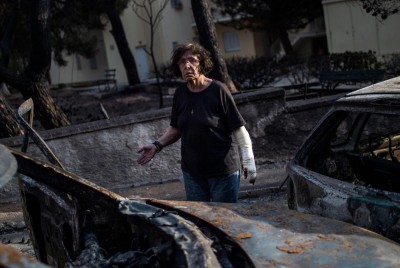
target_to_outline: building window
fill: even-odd
[[[228,33],[224,33],[223,36],[225,52],[230,52],[239,51],[240,49],[239,37],[237,32],[226,32]]]
[[[171,4],[172,8],[177,9],[182,9],[182,1],[180,0],[171,0]]]

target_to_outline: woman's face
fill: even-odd
[[[198,79],[200,75],[199,67],[200,65],[200,61],[198,55],[194,55],[191,51],[188,51],[183,54],[181,58],[178,62],[178,65],[181,72],[182,77],[185,81],[190,82],[190,81]]]

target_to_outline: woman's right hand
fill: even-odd
[[[154,157],[158,150],[156,146],[153,144],[149,144],[145,145],[139,149],[138,153],[142,153],[142,154],[137,161],[140,165],[142,165],[146,164],[151,161],[153,157]]]

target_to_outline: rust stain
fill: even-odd
[[[352,246],[348,241],[344,241],[342,244],[342,247],[347,250],[347,251],[351,253],[353,251],[353,247]]]
[[[216,225],[221,227],[222,228],[228,228],[228,225],[225,220],[219,219],[215,219],[211,221],[212,223]]]
[[[327,235],[322,234],[318,234],[317,237],[322,240],[332,240],[332,237],[331,237]]]
[[[9,267],[13,266],[18,267],[27,267],[34,264],[36,264],[38,268],[39,267],[44,267],[39,264],[34,258],[29,256],[25,256],[15,249],[10,246],[0,243],[0,267]]]
[[[288,245],[286,246],[278,246],[276,247],[277,249],[285,252],[291,254],[300,254],[311,247],[311,242],[308,242],[297,244],[295,242],[291,241],[286,241],[284,242]]]
[[[268,267],[277,267],[278,266],[278,262],[275,260],[269,260],[268,263]]]
[[[247,239],[252,237],[252,234],[249,232],[244,232],[237,234],[235,237],[238,239]]]

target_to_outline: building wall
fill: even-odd
[[[339,53],[349,51],[375,51],[378,56],[400,52],[400,19],[400,14],[391,15],[387,19],[383,21],[365,12],[360,5],[354,1],[338,0],[327,0],[322,1],[324,9],[326,30],[329,53]]]
[[[239,31],[231,27],[227,27],[222,25],[216,25],[217,39],[220,46],[220,50],[224,58],[239,57],[237,56],[244,57],[252,57],[256,56],[256,52],[255,47],[256,46],[255,41],[254,33],[248,30],[241,30]],[[232,33],[237,34],[239,42],[239,50],[233,51],[226,51],[224,44],[224,35]]]
[[[91,77],[93,81],[104,77],[104,69],[107,69],[103,66],[108,66],[108,62],[106,56],[105,49],[105,41],[103,37],[101,32],[98,32],[97,35],[99,42],[98,48],[99,52],[96,57],[95,61],[91,66],[91,61],[81,56],[71,55],[65,55],[65,59],[67,62],[67,66],[59,66],[53,61],[51,65],[50,72],[51,81],[53,85],[64,84],[68,84],[76,82],[84,81],[88,81],[87,77]]]
[[[80,57],[82,64],[82,69],[78,70],[75,56],[67,57],[68,61],[68,65],[64,67],[59,67],[53,62],[50,73],[52,80],[52,84],[67,84],[88,81],[94,81],[104,78],[104,70],[114,68],[117,70],[116,77],[119,84],[127,85],[128,82],[124,66],[113,37],[110,31],[112,26],[108,25],[107,29],[99,34],[99,52],[96,56],[97,69],[90,69],[90,60]],[[155,32],[154,47],[155,57],[158,65],[164,64],[169,61],[174,44],[184,42],[192,42],[197,39],[197,35],[196,26],[194,22],[190,1],[182,1],[183,4],[181,9],[176,9],[172,7],[170,2],[164,10],[162,14],[162,20]],[[225,57],[236,56],[252,56],[256,55],[256,46],[253,33],[247,30],[239,31],[232,28],[217,25],[216,27],[218,40],[221,52]],[[139,19],[132,9],[132,5],[123,11],[121,18],[127,40],[134,57],[139,59],[138,50],[145,47],[149,50],[150,42],[150,29],[148,24]],[[238,32],[240,40],[240,51],[225,53],[224,49],[223,36],[224,32]],[[151,59],[148,55],[146,65],[150,71],[154,68]],[[137,68],[141,69],[140,62],[136,62]],[[158,7],[156,2],[153,7]],[[153,76],[149,72],[148,77]]]

